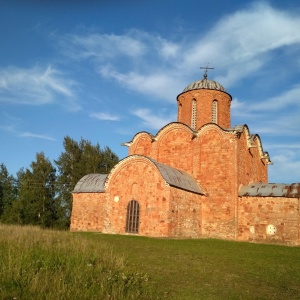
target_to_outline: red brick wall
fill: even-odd
[[[107,188],[106,193],[93,194],[89,193],[81,194],[74,194],[74,207],[72,213],[72,225],[71,230],[97,230],[107,233],[111,233],[126,234],[125,230],[127,207],[129,201],[134,200],[138,201],[140,205],[140,214],[139,235],[162,237],[172,236],[177,237],[196,237],[200,236],[201,216],[201,196],[178,189],[167,185],[155,165],[147,159],[142,158],[132,158],[126,159],[113,170],[107,183]],[[96,202],[97,195],[101,195],[102,202]]]
[[[169,215],[170,223],[170,229],[169,234],[173,237],[193,237],[191,238],[201,237],[201,203],[204,196],[199,195],[187,192],[176,188],[171,188],[170,213],[170,217]]]
[[[230,114],[231,96],[228,94],[220,91],[214,90],[209,90],[204,89],[200,90],[194,90],[181,94],[177,97],[178,105],[178,122],[181,122],[191,127],[192,109],[192,103],[194,98],[197,102],[196,107],[197,107],[196,128],[197,129],[206,124],[212,122],[212,102],[217,99],[218,103],[218,107],[217,112],[218,119],[217,124],[224,128],[230,128]]]
[[[169,226],[168,213],[169,209],[170,189],[165,183],[155,165],[148,160],[143,158],[126,160],[113,171],[109,180],[107,188],[107,192],[109,196],[107,211],[111,221],[105,225],[106,232],[123,234],[125,233],[126,213],[128,202],[133,199],[138,201],[140,205],[140,227],[139,234],[147,236],[168,236]],[[118,196],[118,202],[114,201]]]
[[[157,161],[181,170],[185,170],[191,174],[193,169],[193,148],[192,131],[184,125],[174,123],[169,126],[165,127],[165,129],[158,135],[156,145],[157,146],[156,157],[154,157]]]
[[[130,147],[129,148],[129,155],[138,154],[140,155],[151,156],[152,143],[150,134],[145,132],[140,132],[142,133],[139,133],[134,137],[132,146]]]
[[[295,198],[265,197],[241,197],[239,200],[239,212],[238,216],[239,220],[239,228],[238,239],[242,241],[263,242],[276,243],[290,245],[300,245],[299,235],[300,233],[299,222],[300,218],[299,209],[299,199]],[[267,225],[274,225],[276,228],[276,233],[272,235],[267,234]]]
[[[245,128],[241,135],[237,141],[237,155],[238,165],[237,169],[238,175],[238,184],[248,185],[254,182],[268,182],[268,167],[267,163],[265,159],[261,160],[261,147],[259,139],[255,138],[251,145],[250,149],[247,140],[249,140],[249,131]]]
[[[71,217],[71,221],[70,230],[73,231],[103,231],[103,223],[105,203],[105,193],[78,193],[73,195],[73,205]]]
[[[202,129],[199,136],[195,141],[199,144],[199,152],[198,156],[199,162],[198,166],[199,170],[197,177],[197,181],[204,187],[207,197],[203,200],[202,209],[202,232],[203,236],[224,238],[234,239],[236,234],[236,204],[237,194],[236,171],[236,152],[235,148],[236,140],[234,135],[226,133],[216,125],[209,125]]]

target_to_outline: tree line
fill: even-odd
[[[70,224],[70,216],[72,208],[72,191],[77,183],[84,175],[92,173],[108,173],[111,169],[119,160],[118,156],[108,147],[101,149],[99,144],[92,145],[90,141],[82,139],[78,142],[66,136],[63,143],[64,150],[53,164],[42,152],[36,154],[35,161],[32,161],[29,168],[21,168],[15,176],[10,175],[4,163],[0,163],[0,222],[5,223],[25,225],[26,224],[36,225],[48,228],[67,229]]]

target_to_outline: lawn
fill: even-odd
[[[75,233],[44,230],[34,227],[5,226],[0,224],[0,299],[148,299],[300,299],[300,248],[283,246],[242,243],[208,239],[161,239],[132,236],[111,235],[95,233]]]
[[[134,270],[138,269],[148,275],[150,284],[155,290],[168,299],[296,299],[300,299],[300,248],[274,245],[266,245],[235,242],[207,239],[159,239],[134,236],[109,235],[88,233],[89,238],[111,245],[116,253],[125,255],[128,267]]]

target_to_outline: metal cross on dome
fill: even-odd
[[[211,69],[211,70],[215,68],[211,67],[208,67],[209,64],[207,63],[206,67],[200,67],[200,69],[204,69],[205,70],[204,73],[204,79],[207,79],[207,71]]]

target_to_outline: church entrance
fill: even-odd
[[[127,208],[126,225],[125,232],[130,233],[138,234],[139,230],[139,229],[140,209],[138,201],[134,200],[132,200],[128,203]]]

